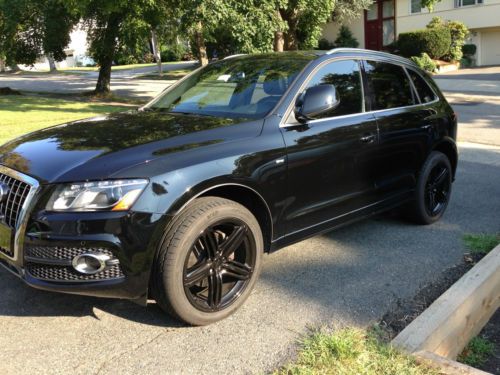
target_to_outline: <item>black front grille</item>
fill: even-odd
[[[0,204],[0,214],[3,218],[3,220],[10,228],[15,229],[18,222],[21,209],[30,191],[31,187],[30,185],[22,181],[16,179],[5,174],[0,173],[0,182],[9,186],[9,192],[6,200]]]
[[[96,281],[114,279],[120,278],[124,276],[119,265],[113,265],[108,267],[100,273],[92,275],[86,275],[78,273],[71,267],[63,266],[47,265],[31,263],[26,264],[26,271],[35,278],[47,281],[63,281],[67,282],[76,281]]]
[[[87,247],[89,248],[54,246],[55,247],[45,246],[35,246],[29,245],[25,247],[24,255],[26,262],[26,271],[32,276],[38,279],[49,281],[71,282],[74,281],[98,281],[121,278],[125,276],[124,275],[119,264],[108,265],[103,271],[93,275],[82,274],[76,271],[71,265],[73,258],[79,255],[92,253],[95,254],[104,254],[109,255],[111,259],[114,259],[113,253],[108,249],[100,247]],[[61,265],[60,261],[67,261]],[[59,263],[60,264],[51,264],[49,263]]]

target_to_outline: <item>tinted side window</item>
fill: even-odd
[[[318,71],[308,84],[307,88],[319,85],[327,84],[331,84],[335,86],[337,91],[337,95],[340,100],[340,104],[333,110],[318,117],[322,118],[353,114],[363,112],[363,99],[361,78],[360,69],[358,62],[354,60],[343,60],[339,61],[335,61],[324,66]]]
[[[410,82],[403,68],[394,64],[370,61],[365,61],[365,69],[368,81],[374,96],[374,104],[376,110],[381,110],[406,106],[415,104],[415,100]]]
[[[410,69],[407,69],[408,73],[413,82],[414,85],[419,95],[420,99],[422,103],[428,103],[433,101],[436,99],[436,95],[422,77],[417,73]]]

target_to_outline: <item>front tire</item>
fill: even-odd
[[[191,325],[206,325],[225,318],[237,310],[248,297],[259,275],[263,250],[263,236],[259,225],[252,213],[243,206],[233,201],[217,197],[205,197],[194,200],[175,218],[167,230],[154,262],[151,287],[153,296],[161,308],[175,317]]]
[[[448,157],[444,154],[434,150],[429,156],[423,166],[418,177],[414,201],[410,208],[410,218],[420,224],[426,225],[431,224],[439,220],[443,215],[448,205],[451,194],[452,186],[452,168]]]

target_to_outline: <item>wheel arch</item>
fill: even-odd
[[[449,160],[452,167],[453,174],[453,178],[455,178],[458,162],[458,152],[456,144],[454,140],[445,138],[440,142],[433,147],[432,151],[437,151],[441,152],[447,156]]]
[[[187,205],[196,199],[202,197],[212,196],[216,197],[225,198],[236,202],[247,208],[256,218],[261,228],[264,240],[264,246],[265,252],[269,252],[274,233],[272,213],[266,201],[262,195],[253,188],[243,184],[231,182],[226,182],[207,187],[199,191],[183,202],[179,209],[175,210],[175,216],[183,211]]]

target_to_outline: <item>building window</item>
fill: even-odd
[[[421,0],[410,0],[410,14],[419,13],[423,12],[422,11],[422,9]],[[458,1],[460,0],[456,0],[454,1]]]
[[[483,4],[483,0],[455,0],[455,7],[460,7],[471,6],[476,5]]]

